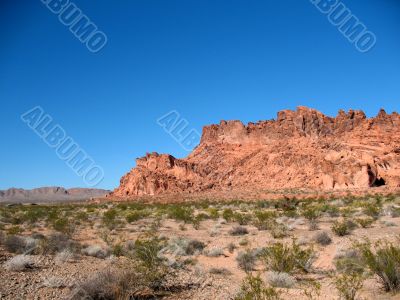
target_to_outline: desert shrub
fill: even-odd
[[[267,230],[271,228],[273,223],[274,223],[277,216],[276,212],[268,211],[257,211],[255,214],[255,220],[252,224],[260,230]]]
[[[75,216],[76,220],[83,221],[87,221],[89,218],[89,216],[87,212],[83,211],[79,211]]]
[[[340,211],[338,207],[334,206],[329,206],[329,207],[326,211],[330,217],[338,217],[340,215]]]
[[[80,283],[78,287],[72,291],[68,298],[72,300],[87,299],[129,299],[131,295],[129,286],[133,283],[133,278],[140,280],[140,277],[131,275],[130,273],[119,270],[112,269],[108,269],[100,272]],[[136,282],[135,287],[140,284]]]
[[[231,244],[230,242],[227,246],[228,251],[231,253],[233,253],[236,248],[237,248],[235,244],[231,242]]]
[[[214,248],[205,249],[203,252],[204,255],[210,257],[216,257],[224,255],[224,250],[222,248],[216,247],[212,247]]]
[[[348,300],[352,300],[356,299],[357,294],[362,287],[363,286],[364,278],[362,274],[356,273],[351,273],[347,274],[341,274],[335,277],[334,279],[334,283],[339,295],[341,299]]]
[[[300,202],[295,198],[286,198],[275,202],[275,205],[274,205],[276,209],[280,209],[284,211],[284,212],[289,211],[296,211],[298,206]]]
[[[126,215],[126,221],[129,223],[135,222],[147,217],[148,215],[149,217],[149,212],[147,211],[141,210],[137,210],[139,211],[133,211]]]
[[[232,221],[234,217],[234,213],[232,209],[224,209],[222,215],[223,218],[228,222]]]
[[[0,231],[0,245],[3,245],[6,239],[6,235],[1,229]]]
[[[87,247],[82,249],[82,253],[88,256],[90,256],[104,259],[105,258],[108,256],[109,256],[109,250],[104,248],[99,245],[91,245]]]
[[[278,272],[284,272],[289,274],[300,271],[301,272],[309,272],[314,256],[314,252],[311,247],[303,249],[293,240],[291,245],[285,245],[282,243],[276,243],[268,247],[266,247],[261,257],[265,264],[267,269]]]
[[[372,218],[358,218],[354,220],[363,228],[367,228],[371,227],[371,226],[374,221],[374,219]]]
[[[14,235],[22,233],[23,231],[21,227],[17,225],[13,226],[12,225],[9,229],[8,227],[7,233],[10,235]]]
[[[335,221],[332,226],[331,228],[334,233],[338,236],[344,236],[350,234],[350,229],[347,222],[346,221],[338,222],[340,221]]]
[[[60,233],[54,233],[56,234],[51,234],[48,238],[44,238],[40,240],[39,245],[39,250],[43,253],[48,254],[52,254],[60,252],[64,250],[64,249],[68,249],[74,252],[79,251],[80,247],[81,246],[77,243],[71,240],[67,235]]]
[[[112,255],[116,256],[117,257],[123,256],[125,253],[123,245],[120,243],[115,243],[117,244],[113,245],[111,251]]]
[[[28,269],[32,269],[34,266],[34,262],[31,256],[25,255],[17,255],[4,263],[4,268],[9,271],[24,271]]]
[[[236,258],[236,260],[240,269],[244,270],[245,272],[249,272],[253,270],[257,261],[257,254],[256,252],[251,250],[248,250],[244,252],[239,252]]]
[[[68,218],[62,217],[64,218],[59,218],[52,223],[54,230],[69,235],[71,235],[75,230],[74,224]]]
[[[277,300],[281,299],[279,291],[272,287],[268,287],[261,279],[260,275],[255,276],[248,274],[243,281],[239,293],[235,296],[234,300]]]
[[[317,220],[319,217],[321,213],[321,211],[317,208],[319,207],[312,206],[308,206],[310,207],[306,207],[303,211],[302,214],[306,219],[310,221]]]
[[[103,217],[102,219],[103,223],[107,228],[112,229],[116,227],[118,223],[117,218],[118,213],[117,210],[113,209],[110,209],[105,212],[104,211]]]
[[[55,262],[60,264],[61,263],[67,262],[73,260],[75,258],[75,254],[70,250],[68,249],[64,249],[64,250],[56,254],[55,258]]]
[[[355,209],[351,207],[345,207],[340,210],[341,217],[342,216],[344,218],[352,217],[355,212]]]
[[[100,272],[80,283],[71,293],[68,299],[74,300],[85,299],[158,299],[169,294],[168,287],[165,280],[167,273],[165,267],[162,273],[153,269],[148,269],[135,260],[130,260],[113,268],[108,268]]]
[[[205,247],[205,245],[203,242],[196,240],[190,240],[187,246],[186,251],[187,255],[193,255],[197,252],[201,252]]]
[[[245,235],[249,233],[246,227],[240,226],[236,226],[232,228],[229,232],[230,235],[235,236]]]
[[[136,239],[134,246],[134,251],[133,258],[140,262],[142,265],[148,269],[155,269],[162,264],[163,259],[157,254],[165,247],[165,243],[161,240],[156,237],[145,237],[147,238]]]
[[[194,217],[192,221],[194,229],[198,230],[200,227],[201,220],[202,221],[207,219],[210,217],[206,214],[204,213],[200,213],[198,214]]]
[[[208,208],[207,211],[210,218],[210,219],[214,219],[214,220],[219,218],[219,212],[217,208]]]
[[[327,232],[323,231],[322,232],[318,232],[314,237],[314,240],[319,244],[324,246],[329,245],[332,241],[332,240]]]
[[[209,271],[210,274],[219,275],[221,275],[228,276],[233,274],[227,269],[225,268],[211,268]]]
[[[314,231],[319,230],[319,224],[317,220],[315,219],[311,220],[309,222],[309,227],[308,227],[310,231]]]
[[[245,237],[240,240],[239,241],[239,245],[242,246],[247,246],[249,243],[248,239]]]
[[[293,288],[296,283],[296,279],[288,273],[271,271],[267,273],[267,281],[271,286],[281,288]]]
[[[337,271],[340,273],[344,273],[346,274],[353,273],[357,273],[362,274],[364,271],[364,266],[360,256],[359,252],[353,249],[348,249],[346,250],[342,250],[338,252],[335,256],[333,261]]]
[[[248,225],[250,223],[251,219],[251,215],[243,213],[238,212],[234,212],[233,218],[234,220],[235,221],[239,223],[239,225]]]
[[[10,235],[6,237],[4,241],[4,245],[6,250],[12,253],[21,253],[25,252],[26,248],[26,244],[25,239],[19,236],[14,235]]]
[[[41,207],[37,207],[37,208],[30,207],[24,214],[23,217],[23,221],[28,223],[33,224],[40,220],[40,219],[44,219],[44,218],[46,215],[46,211],[45,209]]]
[[[278,223],[275,220],[269,224],[269,230],[273,238],[278,239],[286,237],[288,234],[288,230],[286,226],[282,224]]]
[[[168,211],[168,217],[172,219],[174,219],[178,221],[183,221],[185,224],[188,223],[192,222],[193,218],[193,210],[189,207],[179,206],[175,206],[170,207]]]
[[[369,242],[356,244],[356,248],[359,252],[362,260],[366,267],[368,267],[370,271],[378,277],[383,286],[386,291],[400,291],[400,247],[389,242],[383,241],[378,241],[373,245]]]
[[[368,203],[364,205],[363,212],[364,214],[373,218],[376,219],[379,217],[381,211],[381,207],[377,204],[373,203]]]
[[[400,208],[398,207],[393,207],[390,212],[390,216],[393,218],[397,218],[400,217]]]
[[[203,242],[196,240],[192,240],[180,237],[172,239],[171,239],[166,247],[161,250],[164,252],[168,252],[173,253],[176,255],[182,256],[193,255],[200,252],[205,248],[205,244]]]

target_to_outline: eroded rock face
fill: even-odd
[[[326,116],[318,111],[304,107],[298,107],[296,111],[285,110],[278,113],[276,120],[262,121],[245,125],[238,121],[222,121],[217,125],[204,126],[200,145],[186,159],[177,159],[170,155],[153,153],[138,159],[135,167],[121,179],[120,185],[111,195],[121,197],[182,193],[199,193],[212,190],[275,189],[298,188],[325,189],[349,189],[353,188],[366,189],[384,185],[392,187],[400,187],[400,116],[396,113],[388,114],[382,109],[375,118],[368,119],[362,111],[340,111],[335,118]]]

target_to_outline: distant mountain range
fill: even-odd
[[[45,203],[58,202],[79,201],[88,200],[94,197],[103,197],[111,191],[101,189],[83,188],[76,188],[66,189],[62,187],[42,187],[38,188],[29,190],[17,188],[12,188],[5,190],[0,190],[0,203]]]

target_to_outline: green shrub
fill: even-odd
[[[124,254],[124,249],[121,243],[118,243],[114,245],[112,249],[112,254],[117,257],[123,256]]]
[[[348,300],[355,300],[357,295],[357,294],[362,287],[363,286],[364,278],[362,274],[356,273],[350,273],[348,274],[342,274],[335,277],[334,282],[336,288],[341,299]]]
[[[168,217],[174,219],[178,221],[183,221],[185,224],[188,223],[192,222],[193,218],[193,209],[192,209],[189,207],[179,206],[175,206],[170,207],[168,211]]]
[[[55,220],[52,225],[53,225],[53,229],[57,231],[65,234],[70,235],[75,231],[75,227],[73,223],[67,218],[60,218],[56,220]]]
[[[376,219],[379,217],[381,211],[381,207],[378,205],[373,203],[369,203],[365,205],[363,209],[364,214],[373,218]]]
[[[311,266],[314,256],[314,252],[312,248],[302,249],[294,239],[291,245],[286,245],[282,243],[276,243],[266,248],[261,256],[265,264],[267,269],[278,272],[283,272],[291,274],[298,271],[303,272],[308,272]]]
[[[350,234],[350,230],[346,221],[341,222],[337,221],[335,221],[332,226],[331,228],[334,233],[338,236],[344,236]]]
[[[234,212],[233,219],[241,225],[247,225],[249,224],[251,220],[251,216],[247,214],[236,212]]]
[[[329,206],[329,207],[326,211],[330,217],[338,217],[340,215],[340,211],[338,207],[334,206]]]
[[[228,222],[232,221],[234,217],[234,214],[232,209],[224,209],[222,215],[223,218]]]
[[[241,288],[239,293],[235,296],[234,300],[277,300],[281,299],[279,291],[272,287],[268,287],[262,280],[259,275],[255,276],[248,274],[241,284]]]
[[[208,208],[207,211],[209,215],[210,219],[214,219],[214,220],[219,218],[219,213],[218,209],[214,208]]]
[[[302,214],[307,220],[312,221],[313,221],[319,218],[321,212],[320,211],[317,207],[313,206],[312,207],[308,207],[304,210]]]
[[[83,211],[79,211],[76,215],[75,218],[80,221],[87,221],[89,218],[89,216],[87,212]]]
[[[25,213],[23,217],[25,221],[31,224],[33,224],[35,223],[46,216],[46,210],[43,208],[39,207],[37,208],[29,208]]]
[[[266,230],[270,229],[275,221],[275,219],[277,216],[276,212],[268,211],[257,211],[255,214],[255,220],[252,224],[260,230]]]
[[[133,257],[141,263],[145,267],[149,269],[157,269],[161,265],[163,260],[158,256],[158,252],[164,247],[164,243],[159,239],[154,237],[150,237],[152,238],[139,239],[135,241],[134,248],[134,253]]]
[[[379,278],[386,292],[387,291],[400,291],[400,247],[389,242],[385,241],[378,241],[373,245],[369,242],[356,244],[356,248],[360,253],[363,262],[370,270],[373,273]]]
[[[149,213],[145,211],[141,210],[139,211],[133,211],[129,213],[125,216],[127,222],[130,223],[137,221],[146,217],[150,214]]]
[[[340,210],[341,216],[345,218],[352,217],[355,212],[354,208],[350,207],[345,207]]]
[[[367,228],[371,227],[371,226],[374,221],[374,219],[372,218],[358,218],[354,220],[363,228]]]
[[[118,214],[117,210],[113,209],[110,209],[105,212],[104,211],[103,217],[102,219],[105,226],[111,229],[116,227],[117,223],[117,222],[116,218]]]

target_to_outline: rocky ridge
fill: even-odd
[[[200,143],[187,158],[179,159],[167,154],[149,153],[145,156],[136,160],[136,167],[120,179],[120,186],[113,191],[110,196],[126,198],[138,196],[189,193],[204,193],[210,191],[297,189],[302,188],[332,190],[367,189],[380,186],[384,186],[396,188],[400,186],[400,117],[398,113],[387,114],[382,108],[375,118],[367,118],[363,111],[353,110],[346,112],[341,110],[336,117],[329,117],[316,110],[305,107],[298,107],[296,111],[286,110],[278,112],[276,120],[261,121],[245,125],[239,121],[226,121],[204,127]]]

